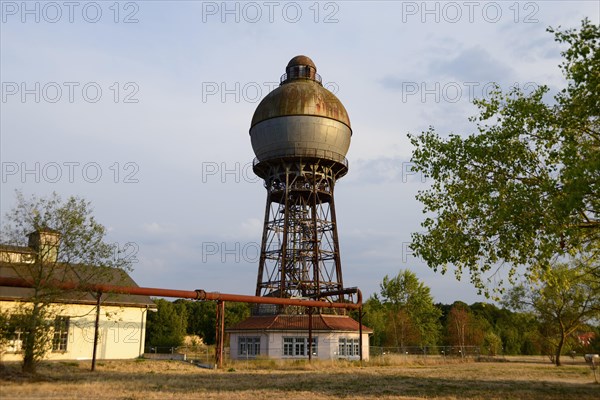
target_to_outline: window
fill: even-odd
[[[8,342],[5,351],[9,353],[19,353],[22,349],[23,342],[27,333],[28,333],[24,328],[25,316],[20,314],[13,314],[8,316],[5,328],[5,332],[7,336]]]
[[[55,319],[54,324],[54,331],[52,343],[52,352],[65,352],[67,349],[68,338],[69,322],[69,317],[60,316]]]
[[[341,357],[352,357],[360,355],[359,342],[359,338],[339,338],[338,355]]]
[[[23,333],[19,329],[12,331],[10,335],[9,336],[8,345],[6,349],[7,353],[16,353],[20,351],[21,351],[23,342]]]
[[[238,342],[238,355],[243,356],[249,356],[254,357],[260,355],[260,337],[239,337]]]
[[[283,355],[286,356],[293,356],[294,354],[294,338],[283,338]]]
[[[309,353],[308,338],[304,337],[283,337],[283,355],[291,357],[307,357]],[[313,355],[318,355],[318,342],[317,337],[312,337],[312,351]]]

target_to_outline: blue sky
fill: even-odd
[[[600,5],[594,1],[425,2],[309,1],[290,2],[112,1],[39,2],[1,1],[0,50],[0,147],[1,175],[0,210],[2,216],[13,207],[16,188],[28,195],[77,195],[92,201],[97,219],[109,229],[109,241],[119,244],[135,262],[133,276],[140,286],[206,290],[250,294],[254,291],[266,191],[251,171],[252,151],[248,133],[251,117],[260,100],[277,84],[290,58],[301,53],[313,59],[325,85],[346,105],[354,131],[349,153],[350,171],[335,187],[344,283],[348,286],[360,286],[366,295],[376,292],[384,275],[396,275],[400,269],[411,269],[430,287],[436,302],[483,301],[465,278],[459,283],[452,274],[436,274],[407,250],[411,232],[419,231],[423,214],[414,194],[428,187],[427,179],[410,173],[411,146],[406,136],[434,126],[439,133],[469,134],[475,129],[466,119],[475,113],[472,98],[484,96],[493,81],[504,87],[546,84],[555,90],[564,84],[559,68],[561,50],[546,27],[577,27],[584,16],[599,23]]]

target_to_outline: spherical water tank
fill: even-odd
[[[309,57],[296,55],[287,65],[286,72],[281,79],[281,85],[266,96],[257,107],[252,119],[250,133],[253,150],[259,162],[275,159],[293,157],[326,159],[346,163],[345,157],[349,148],[352,132],[349,118],[346,109],[335,95],[323,87],[315,65]]]

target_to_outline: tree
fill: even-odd
[[[433,303],[429,288],[419,281],[416,275],[408,270],[401,270],[395,278],[389,278],[386,274],[380,286],[382,302],[386,309],[389,320],[388,325],[388,342],[390,338],[396,346],[414,345],[425,346],[431,346],[436,344],[439,336],[440,328],[439,319],[442,313]]]
[[[216,325],[216,303],[207,301],[194,301],[179,299],[174,302],[184,304],[187,311],[187,334],[192,335],[197,335],[201,337],[205,343],[210,345],[215,343]],[[225,326],[230,326],[234,325],[250,316],[251,307],[249,303],[226,302],[225,309]]]
[[[467,353],[466,346],[480,346],[484,343],[485,329],[481,320],[474,316],[467,305],[461,302],[455,302],[450,310],[446,323],[446,329],[448,344],[459,348],[460,354],[463,358]]]
[[[598,284],[587,279],[585,270],[562,263],[553,265],[551,270],[546,273],[538,285],[520,285],[513,288],[504,299],[505,304],[514,309],[533,312],[540,320],[539,333],[551,350],[552,359],[557,366],[561,365],[561,355],[570,337],[587,323],[600,317],[600,298],[595,294]]]
[[[502,351],[502,341],[500,337],[492,331],[489,331],[484,335],[483,346],[487,351],[489,356],[495,356]]]
[[[579,30],[560,31],[550,28],[557,42],[569,45],[561,54],[564,59],[561,68],[568,85],[556,95],[552,104],[545,101],[549,88],[543,85],[529,94],[515,87],[505,95],[498,87],[488,99],[475,100],[480,114],[470,120],[476,123],[478,133],[463,137],[452,133],[447,140],[439,136],[433,128],[416,136],[408,135],[415,148],[412,157],[416,169],[434,181],[429,189],[418,193],[417,198],[424,206],[423,213],[433,213],[422,222],[425,233],[413,233],[411,247],[433,269],[445,273],[449,265],[454,266],[458,278],[464,270],[469,272],[471,281],[482,292],[489,294],[484,275],[497,271],[505,265],[509,266],[508,275],[511,282],[522,265],[526,268],[525,276],[533,280],[549,268],[552,261],[562,254],[586,254],[596,262],[587,264],[600,282],[600,55],[600,29],[585,19]]]
[[[155,302],[158,309],[156,313],[149,313],[147,321],[147,340],[149,344],[154,347],[171,348],[180,346],[183,342],[187,328],[187,311],[185,303],[181,302],[172,302],[162,299],[156,299]]]
[[[10,314],[4,310],[0,309],[0,360],[1,362],[2,352],[9,340],[11,333],[11,321]]]
[[[226,302],[225,307],[224,318],[224,322],[226,327],[235,325],[243,320],[247,319],[251,314],[251,309],[252,305],[248,303],[230,302]],[[213,302],[211,304],[215,310],[217,305]],[[217,332],[214,329],[213,332]],[[215,324],[212,325],[215,326]]]
[[[216,310],[214,302],[205,302],[182,300],[176,300],[185,302],[188,317],[187,330],[188,334],[201,336],[205,344],[215,344]]]
[[[539,351],[533,346],[535,342],[531,339],[537,334],[538,323],[537,319],[529,313],[517,313],[505,308],[501,308],[489,303],[474,303],[469,307],[475,316],[485,319],[495,334],[499,336],[502,342],[502,348],[503,354],[539,354]]]
[[[16,206],[7,213],[1,235],[1,241],[8,244],[22,246],[31,245],[24,240],[33,232],[37,232],[37,254],[31,262],[26,263],[8,264],[20,278],[28,280],[32,285],[33,294],[19,310],[18,317],[23,336],[23,372],[35,373],[37,362],[41,361],[48,350],[54,323],[50,321],[56,315],[56,308],[52,306],[64,294],[65,290],[56,289],[53,284],[75,279],[82,286],[109,275],[112,268],[127,269],[129,265],[128,259],[116,257],[113,246],[104,242],[106,229],[93,218],[90,202],[78,197],[71,196],[65,201],[55,193],[48,197],[33,196],[27,200],[21,192],[16,192]],[[43,244],[42,235],[46,238]]]
[[[370,344],[373,346],[382,346],[386,344],[387,335],[386,334],[386,329],[388,321],[385,308],[376,294],[372,294],[366,302],[364,302],[362,308],[363,316],[362,320],[363,324],[373,329],[373,335],[370,336]],[[358,319],[358,310],[354,310],[350,312],[351,318]]]
[[[588,353],[599,354],[600,354],[600,326],[597,326],[593,331],[594,335],[588,347]]]

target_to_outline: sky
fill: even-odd
[[[486,96],[494,82],[506,90],[515,85],[526,89],[545,84],[555,91],[565,85],[559,67],[561,49],[547,27],[577,28],[585,16],[598,25],[600,17],[600,3],[593,1],[428,1],[275,1],[237,2],[165,1],[1,1],[0,35],[0,213],[2,217],[15,206],[15,189],[28,196],[75,195],[91,201],[96,219],[108,229],[107,237],[133,264],[132,276],[139,286],[254,294],[266,193],[261,181],[252,173],[253,154],[248,133],[252,116],[261,99],[277,86],[290,58],[303,53],[314,61],[326,87],[344,103],[354,131],[349,152],[349,173],[336,184],[336,207],[344,285],[360,287],[366,297],[377,292],[384,275],[395,276],[401,269],[410,269],[430,288],[434,301],[445,303],[486,301],[464,275],[459,282],[452,273],[437,274],[410,251],[411,232],[422,232],[423,208],[414,196],[431,185],[427,178],[411,171],[411,145],[406,134],[417,134],[433,126],[443,137],[451,133],[466,135],[476,130],[467,119],[477,113],[472,101]]]

